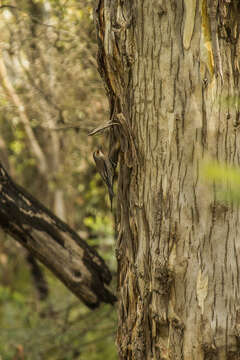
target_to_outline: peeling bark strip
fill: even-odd
[[[212,43],[212,47],[214,62],[214,66],[215,76],[217,77],[219,73],[222,81],[223,81],[222,63],[219,46],[218,33],[218,0],[208,0],[208,10],[210,21],[211,37]]]
[[[195,360],[240,359],[240,354],[240,279],[239,241],[240,211],[230,206],[225,209],[217,201],[213,188],[208,188],[201,180],[201,163],[205,153],[218,161],[240,165],[239,116],[239,102],[230,105],[231,99],[239,99],[240,67],[240,6],[238,0],[169,0],[98,0],[95,13],[99,48],[99,69],[105,83],[110,105],[110,121],[121,125],[109,127],[110,137],[110,154],[119,142],[118,205],[119,234],[116,249],[118,265],[119,320],[117,338],[120,360]]]
[[[33,255],[45,265],[80,299],[90,308],[95,308],[102,302],[113,304],[116,300],[115,296],[111,292],[106,289],[105,284],[109,284],[111,280],[111,274],[102,258],[75,233],[70,227],[55,216],[46,208],[23,189],[12,181],[0,163],[0,226],[9,234],[26,248]]]

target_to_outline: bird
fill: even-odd
[[[103,153],[101,149],[97,149],[93,154],[94,162],[95,160],[96,167],[103,180],[107,186],[111,205],[111,212],[112,210],[112,203],[114,195],[113,188],[114,172],[114,168],[109,158]]]

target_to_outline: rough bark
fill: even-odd
[[[240,359],[239,337],[240,333],[239,266],[239,210],[231,205],[225,206],[217,201],[215,187],[208,187],[201,181],[200,167],[205,154],[217,160],[239,165],[239,58],[240,46],[239,25],[239,1],[207,0],[178,1],[150,0],[116,1],[98,0],[95,13],[99,46],[99,69],[105,83],[110,105],[110,120],[120,124],[110,129],[110,143],[109,156],[119,162],[118,201],[119,234],[116,251],[118,262],[119,322],[117,339],[120,359]]]
[[[14,183],[0,163],[0,227],[20,243],[34,256],[50,269],[70,290],[90,308],[95,308],[102,302],[113,304],[115,301],[115,296],[107,289],[105,285],[110,283],[111,279],[111,274],[103,260],[94,249],[89,246],[66,224],[54,215],[40,203],[19,186]]]
[[[43,271],[36,260],[31,254],[27,254],[26,259],[30,266],[31,274],[33,279],[34,285],[37,291],[39,299],[42,300],[46,300],[47,296],[48,298],[49,291],[48,284],[43,272]]]

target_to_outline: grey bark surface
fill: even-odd
[[[34,256],[51,270],[69,289],[73,293],[86,304],[89,308],[96,308],[102,302],[113,304],[117,298],[105,287],[111,282],[111,274],[103,259],[99,256],[95,250],[91,247],[76,233],[65,223],[58,218],[22,188],[14,183],[0,163],[0,227],[14,238]]]
[[[121,124],[110,129],[109,157],[119,162],[118,195],[118,228],[119,234],[116,251],[118,262],[119,319],[117,339],[120,359],[170,359],[175,360],[240,359],[239,336],[240,332],[239,265],[239,229],[240,221],[238,208],[232,205],[226,206],[216,200],[216,190],[214,186],[208,186],[201,180],[201,163],[204,156],[239,166],[239,110],[238,99],[232,104],[231,99],[239,98],[239,54],[240,46],[239,25],[239,1],[206,1],[150,0],[116,1],[98,0],[95,12],[99,50],[99,69],[105,83],[110,105],[110,120]]]

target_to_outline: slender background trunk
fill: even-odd
[[[119,284],[119,323],[117,339],[120,359],[238,359],[240,355],[239,338],[240,315],[239,282],[239,210],[230,205],[226,206],[217,201],[215,188],[206,186],[201,179],[200,166],[205,154],[217,160],[239,165],[239,51],[240,47],[239,26],[239,1],[164,1],[140,0],[116,2],[98,0],[96,8],[96,18],[99,46],[99,68],[106,85],[110,102],[111,120],[120,122],[121,126],[112,128],[110,136],[110,157],[116,158],[114,143],[119,142],[118,216],[119,220],[119,234],[117,249]]]

